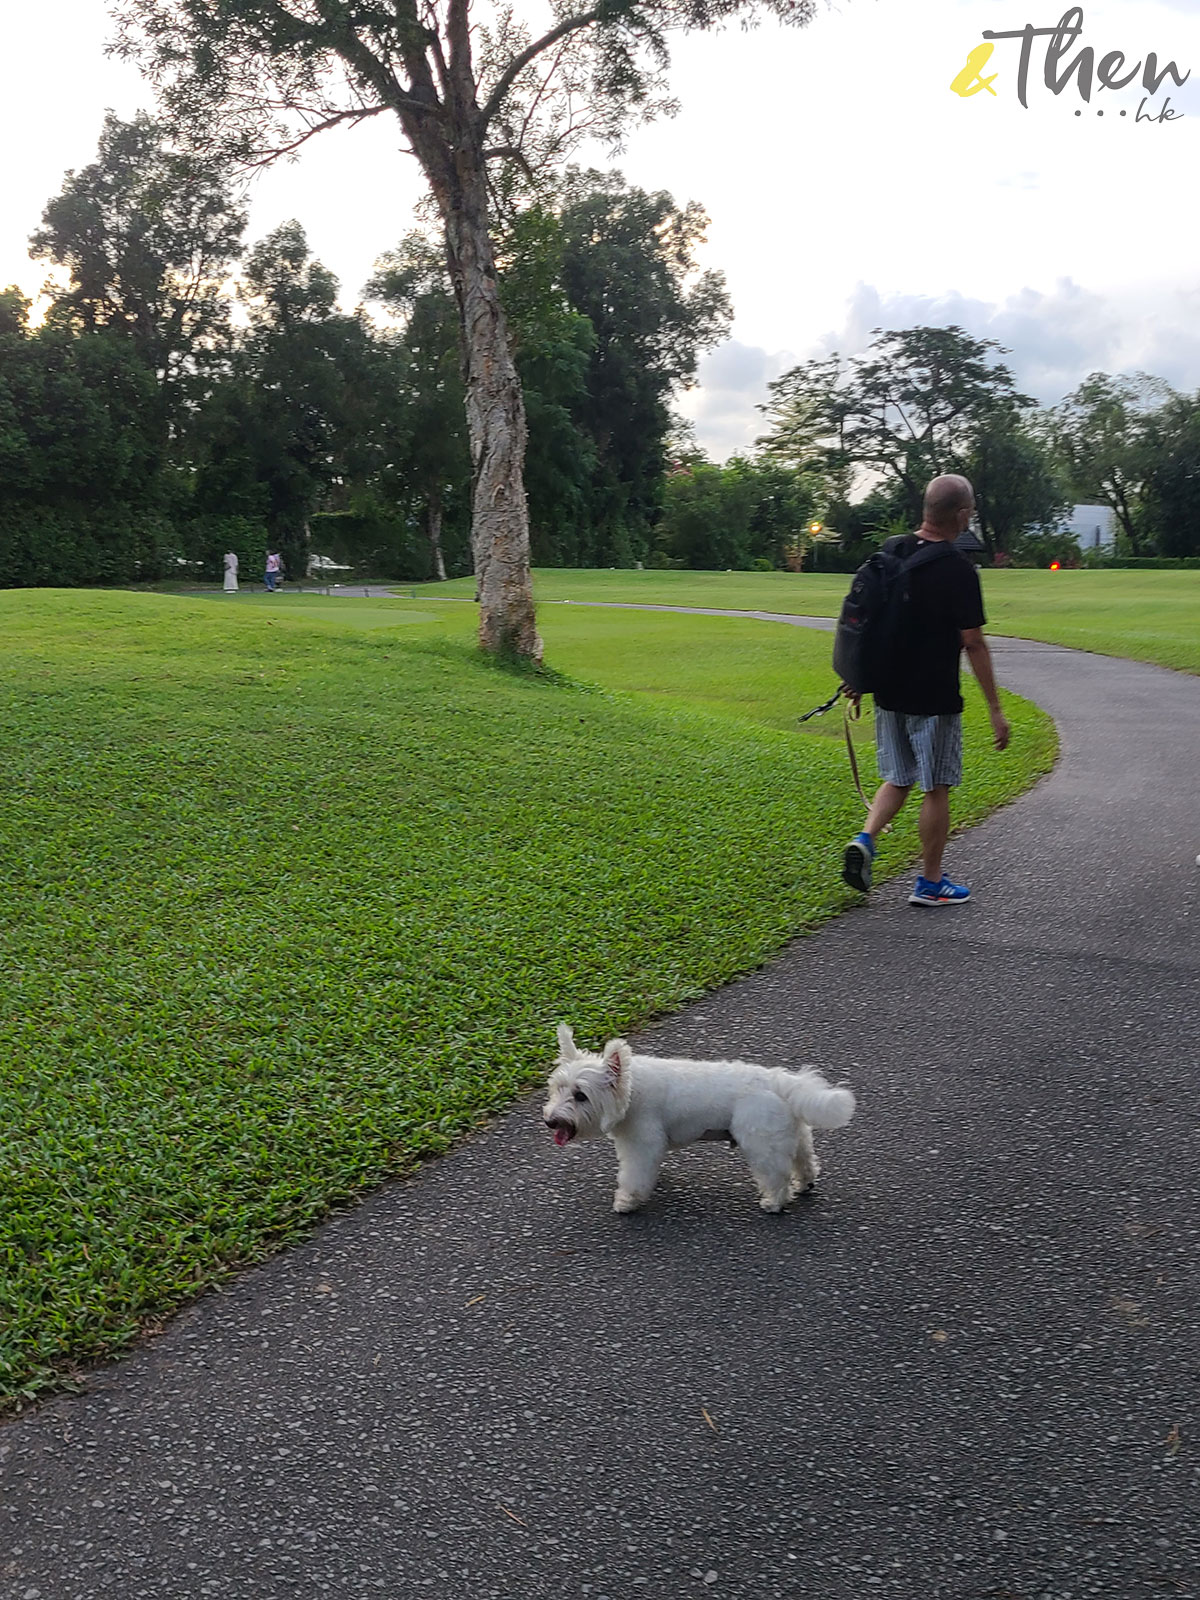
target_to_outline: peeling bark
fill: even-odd
[[[488,235],[484,191],[480,172],[478,203],[447,219],[446,230],[449,261],[460,312],[468,430],[473,468],[471,538],[480,607],[479,643],[487,650],[541,660],[542,647],[535,623],[530,566],[530,542],[523,473],[527,431],[522,391],[513,358]]]
[[[441,542],[443,514],[440,492],[435,491],[430,494],[427,509],[427,529],[435,576],[438,581],[445,581],[447,576]]]
[[[480,610],[479,643],[487,651],[541,661],[542,643],[536,629],[530,567],[529,525],[523,479],[526,433],[524,402],[500,295],[489,231],[489,209],[482,121],[475,99],[465,5],[452,5],[452,61],[446,87],[449,122],[457,132],[453,144],[430,121],[400,116],[428,178],[443,220],[448,266],[458,307],[469,441],[473,469],[471,540]]]

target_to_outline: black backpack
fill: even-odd
[[[914,570],[954,551],[954,544],[943,540],[917,544],[912,535],[889,539],[882,549],[872,554],[859,568],[841,610],[835,631],[833,666],[841,681],[854,695],[873,694],[886,685],[895,648],[904,631],[909,594],[909,578]]]

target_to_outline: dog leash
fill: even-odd
[[[802,724],[833,709],[841,698],[845,697],[843,727],[846,749],[853,782],[865,810],[870,811],[871,802],[863,787],[852,735],[852,724],[861,720],[861,702],[852,700],[844,685],[840,685],[828,701],[799,717],[798,722]],[[887,824],[881,831],[888,832],[891,825]]]
[[[826,713],[832,709],[845,692],[845,686],[840,684],[833,696],[823,704],[803,714],[798,718],[798,722],[802,724],[815,717]]]
[[[848,758],[854,784],[865,810],[869,811],[871,803],[863,788],[851,731],[852,723],[857,722],[861,719],[861,703],[852,703],[848,698],[844,710],[843,728]]]

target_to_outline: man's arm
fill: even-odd
[[[996,749],[1002,751],[1007,747],[1010,737],[1010,727],[1000,705],[989,648],[981,628],[961,629],[962,645],[967,654],[971,667],[987,702]]]

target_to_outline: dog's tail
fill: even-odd
[[[834,1087],[815,1069],[792,1071],[775,1069],[771,1071],[772,1087],[792,1108],[796,1114],[813,1127],[821,1129],[837,1129],[849,1124],[855,1112],[856,1102],[853,1092],[846,1086]]]

